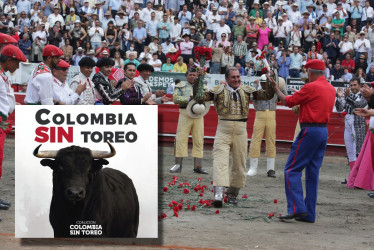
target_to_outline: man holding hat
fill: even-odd
[[[28,86],[26,94],[25,103],[32,105],[53,105],[53,89],[52,85],[54,81],[51,70],[57,66],[60,61],[60,57],[65,54],[60,49],[55,46],[51,45],[45,45],[42,55],[43,56],[43,60],[34,70],[32,74],[29,79]]]
[[[55,105],[77,105],[80,100],[80,96],[82,92],[86,89],[86,84],[78,85],[74,92],[66,83],[66,79],[70,65],[66,62],[64,60],[60,60],[60,61],[56,67],[52,69],[53,81],[53,100]]]
[[[246,166],[248,141],[247,132],[247,121],[249,109],[249,105],[252,95],[254,100],[270,100],[274,95],[274,88],[269,84],[265,84],[266,90],[256,90],[251,87],[242,85],[238,68],[232,67],[225,72],[226,84],[221,84],[201,93],[201,86],[194,86],[194,96],[199,104],[209,101],[213,101],[218,115],[218,125],[214,143],[213,156],[213,180],[214,198],[213,205],[216,207],[222,207],[224,199],[225,187],[229,187],[227,191],[227,203],[234,204],[238,204],[237,198],[240,188],[245,187],[246,177]],[[232,166],[231,175],[229,172],[229,156],[232,148]],[[204,72],[200,70],[198,74],[203,76]]]
[[[0,108],[1,126],[7,120],[8,116],[14,111],[15,105],[15,100],[8,78],[4,73],[7,72],[14,73],[19,67],[19,62],[26,62],[27,60],[20,49],[13,45],[7,45],[1,50],[0,59]],[[3,160],[4,146],[6,135],[5,131],[0,127],[0,179],[2,175],[2,164]],[[7,210],[11,204],[0,199],[0,209],[4,209]],[[2,37],[3,41],[0,42],[4,42],[4,38]],[[2,220],[0,216],[0,221]]]
[[[311,82],[304,85],[300,90],[291,96],[286,96],[282,93],[273,79],[269,78],[273,85],[277,95],[283,104],[291,108],[296,105],[300,105],[300,112],[299,116],[301,131],[292,145],[290,154],[284,169],[285,183],[285,187],[287,202],[288,214],[278,217],[282,220],[294,219],[307,222],[314,222],[316,218],[316,211],[319,171],[323,160],[328,138],[328,131],[326,126],[333,111],[336,93],[334,88],[325,78],[325,63],[317,59],[312,59],[304,66],[308,71],[308,78]],[[303,169],[306,169],[305,175],[306,183],[306,197],[304,201],[301,178]]]
[[[179,82],[175,87],[173,97],[173,102],[179,106],[179,114],[177,131],[174,144],[175,165],[170,170],[171,173],[180,173],[182,169],[182,164],[183,158],[188,156],[188,138],[191,131],[193,147],[191,156],[194,157],[194,166],[193,173],[208,174],[208,173],[201,165],[201,160],[203,156],[204,118],[202,117],[210,110],[210,106],[208,103],[205,107],[199,114],[192,114],[187,112],[187,107],[189,103],[194,104],[195,100],[190,97],[193,95],[193,86],[197,85],[198,74],[195,67],[192,67],[186,71],[186,81]]]
[[[94,85],[90,77],[92,73],[96,63],[92,58],[88,57],[84,57],[79,61],[80,73],[75,76],[72,80],[70,87],[74,92],[81,85],[85,85],[86,89],[84,90],[80,96],[79,100],[78,105],[94,105],[95,101],[95,94]],[[90,50],[89,55],[91,52]]]

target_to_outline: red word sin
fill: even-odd
[[[52,143],[62,143],[64,138],[67,142],[72,143],[73,141],[73,127],[68,127],[68,131],[67,131],[62,127],[49,127],[51,128],[45,127],[37,127],[35,131],[36,134],[35,141],[41,143],[49,142]]]

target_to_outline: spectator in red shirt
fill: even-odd
[[[275,91],[282,103],[291,108],[296,105],[300,105],[300,122],[301,130],[299,134],[292,145],[290,154],[284,169],[286,195],[287,199],[288,214],[278,217],[283,220],[295,219],[299,221],[310,222],[314,222],[316,218],[316,210],[319,172],[324,156],[328,137],[327,124],[333,111],[336,93],[334,88],[325,78],[325,63],[320,60],[316,59],[308,62],[305,66],[308,71],[308,78],[311,82],[304,85],[300,90],[291,96],[286,96],[281,92],[276,83],[272,78],[268,78],[273,84]],[[301,177],[305,168],[306,197],[304,201]]]
[[[351,59],[351,56],[348,52],[345,57],[345,61],[344,59],[341,64],[343,68],[344,67],[347,68],[349,73],[354,73],[355,65],[355,61]]]
[[[104,51],[108,51],[107,52],[109,56],[110,52],[108,48],[107,47],[107,43],[105,40],[101,42],[101,46],[100,47],[96,49],[96,53],[95,54],[98,60],[99,59],[101,58]]]

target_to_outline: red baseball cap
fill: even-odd
[[[57,47],[53,45],[46,45],[43,51],[42,55],[43,57],[46,56],[58,57],[64,55],[63,51]]]
[[[27,60],[27,59],[21,50],[17,47],[11,44],[8,44],[2,49],[1,54],[2,54],[11,58],[19,61],[26,62]]]
[[[62,60],[61,59],[59,63],[58,63],[56,67],[59,68],[69,68],[70,66],[66,61]]]
[[[304,67],[306,69],[308,68],[316,70],[325,70],[325,63],[321,60],[317,59],[313,59],[309,61],[308,61]]]
[[[9,44],[18,43],[17,40],[10,36],[2,33],[0,33],[0,44]]]

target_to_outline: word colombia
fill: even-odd
[[[36,122],[42,126],[37,127],[35,131],[36,136],[34,141],[41,143],[49,142],[52,143],[60,143],[64,140],[69,143],[73,143],[74,128],[78,125],[102,125],[106,126],[115,125],[137,125],[134,115],[131,113],[127,114],[117,113],[119,114],[109,113],[80,113],[74,117],[69,113],[64,114],[58,113],[50,115],[51,111],[47,109],[41,109],[36,112],[35,117]],[[138,136],[136,132],[132,131],[125,132],[124,129],[120,131],[81,131],[80,133],[83,137],[84,142],[88,142],[90,141],[96,143],[106,142],[117,143],[122,143],[126,142],[133,143],[137,141]],[[57,125],[63,125],[66,127],[59,126]]]
[[[96,221],[86,221],[88,222],[82,221],[77,221],[75,225],[70,225],[70,232],[69,232],[71,236],[90,235],[102,235],[102,226],[97,224],[96,225]]]

